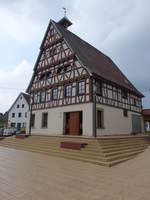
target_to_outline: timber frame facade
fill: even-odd
[[[91,53],[94,54],[94,49],[96,49],[66,29],[71,24],[69,20],[65,17],[57,23],[51,20],[49,24],[40,48],[40,52],[36,63],[34,68],[34,72],[30,83],[28,87],[27,91],[31,96],[31,104],[33,112],[40,111],[49,110],[47,109],[84,104],[93,103],[93,98],[95,94],[96,98],[96,104],[101,105],[108,106],[128,112],[129,111],[134,113],[141,114],[142,104],[142,99],[143,95],[137,90],[119,70],[115,68],[116,66],[111,63],[112,66],[116,71],[115,74],[117,74],[119,81],[114,81],[110,76],[110,79],[105,76],[98,71],[92,69],[91,70],[92,66],[88,67],[84,61],[85,58],[83,54],[83,52],[88,54],[85,56],[90,56],[85,50],[84,48],[88,48],[89,52],[91,48]],[[95,54],[99,54],[106,59],[110,59],[97,50],[96,50]],[[106,60],[106,64],[110,64],[110,60]],[[81,44],[83,46],[83,51],[82,53],[82,49]],[[106,66],[107,69],[110,66]],[[112,71],[112,77],[113,75],[113,69]],[[96,64],[100,61],[98,60]],[[117,80],[115,76],[114,79]]]

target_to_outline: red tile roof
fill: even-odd
[[[146,116],[150,116],[150,109],[143,109],[142,112],[142,114]]]

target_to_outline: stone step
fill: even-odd
[[[6,141],[9,142],[14,142],[18,141],[16,142],[20,141],[18,142],[23,143],[33,144],[38,143],[40,145],[55,145],[53,146],[58,145],[60,145],[60,143],[65,141],[67,140],[54,141],[48,140],[50,141],[46,141],[38,140],[40,141],[36,140],[31,139],[33,140],[31,140],[27,138],[23,139],[18,138],[16,139],[17,138],[12,138],[12,140],[10,139]],[[83,141],[81,142],[80,140],[80,143],[88,143]],[[4,139],[4,143],[6,140],[7,139]]]
[[[31,136],[24,139],[17,139],[14,137],[10,137],[0,141],[0,145],[5,147],[8,148],[12,148],[20,150],[29,151],[36,153],[39,153],[51,156],[55,156],[69,159],[78,160],[91,163],[107,166],[112,166],[119,163],[132,158],[146,149],[148,145],[148,142],[142,138],[140,139],[142,140],[136,138],[129,141],[126,138],[126,142],[125,140],[119,140],[119,142],[113,141],[113,142],[108,139],[107,141],[103,142],[103,140],[91,139],[83,139],[75,138],[75,140],[72,138],[46,137],[38,136]],[[71,141],[75,142],[88,143],[86,147],[79,150],[66,149],[60,148],[60,143],[63,141]]]
[[[58,153],[60,154],[53,152],[46,152],[45,155],[52,156],[54,156],[67,159],[76,160],[84,162],[86,162],[99,165],[105,166],[109,166],[107,162],[105,162],[98,160],[91,159],[87,158],[75,157],[63,154]],[[37,153],[41,153],[39,152],[38,152],[33,149],[34,150],[30,150],[30,152]],[[20,150],[20,148],[16,148],[14,149]],[[9,147],[5,146],[7,147],[5,148],[11,148]]]
[[[4,146],[6,147],[20,149],[27,151],[31,151],[44,154],[50,155],[54,154],[58,154],[63,155],[61,154],[68,156],[84,158],[95,159],[103,161],[113,161],[113,160],[122,158],[126,157],[130,155],[135,155],[143,151],[143,149],[135,150],[130,152],[126,152],[116,155],[107,156],[107,157],[103,154],[96,154],[90,155],[92,154],[86,154],[86,153],[82,151],[70,150],[67,151],[66,149],[54,149],[48,148],[50,149],[38,148],[37,146],[37,148],[29,146],[27,147],[28,146],[14,145],[16,144],[9,145],[5,144]]]
[[[111,154],[115,153],[113,154],[119,154],[116,152],[119,152],[127,149],[130,150],[134,150],[136,147],[136,149],[140,147],[141,148],[146,148],[147,146],[142,145],[139,145],[135,146],[129,146],[131,147],[127,146],[126,148],[117,148],[113,149],[113,152],[110,148],[105,150],[100,148],[100,150],[98,147],[92,148],[90,150],[86,147],[84,152],[95,154],[93,153],[101,153],[99,152],[103,153],[107,153],[109,156],[109,152]],[[32,144],[30,144],[31,145],[34,147],[40,148],[39,147],[41,146],[41,148],[47,149],[52,148],[52,149],[59,148],[59,144],[58,146],[48,146],[50,145],[46,146],[42,146],[40,145],[36,143]],[[25,140],[19,141],[18,145],[27,145],[23,143],[25,142],[24,141]],[[11,141],[8,142],[7,140],[7,143],[12,144],[13,144]],[[15,140],[16,143],[18,140]],[[1,141],[1,145],[3,144]],[[29,147],[29,144],[29,143],[27,144]],[[14,144],[15,145],[15,142]]]
[[[126,147],[130,147],[128,148],[132,147],[143,146],[148,146],[148,144],[146,143],[137,143],[139,144],[135,143],[133,144],[127,144],[115,145],[101,146],[101,147],[103,150],[107,150],[112,149],[112,150],[117,148],[117,149],[121,148],[119,149]]]
[[[141,137],[143,136],[138,137],[134,136],[122,137],[122,135],[119,139],[118,137],[112,138],[110,136],[108,137],[104,137],[106,138],[100,137],[95,139],[105,142],[106,140],[106,142],[109,141],[120,141],[127,140],[125,141],[132,140],[147,140],[148,138],[148,136],[145,136]]]
[[[107,157],[106,161],[111,161],[118,160],[131,156],[139,155],[138,154],[143,152],[145,150],[138,150],[136,151],[130,152],[122,154],[114,155],[116,156],[112,156],[108,157],[110,156]]]
[[[92,148],[89,150],[87,147],[81,150],[82,152],[86,154],[90,154],[94,155],[99,154],[103,155],[105,152],[106,156],[121,154],[120,153],[128,151],[132,151],[140,149],[144,149],[148,146],[142,145],[138,145],[136,146],[132,146],[120,149],[120,148],[113,149],[113,152],[112,149],[105,149],[107,150],[96,148],[98,147]],[[59,149],[59,145],[57,146],[42,146],[37,143],[31,144],[27,143],[29,144],[24,144],[23,140],[16,143],[18,141],[13,142],[9,141],[9,143],[7,140],[7,143],[5,142],[4,141],[4,145],[7,144],[9,144],[10,146],[13,145],[13,146],[17,145],[21,147],[22,145],[24,149],[24,147],[25,145],[25,148],[29,148],[30,146],[37,149],[41,148],[45,150],[46,151],[52,149]],[[3,145],[3,141],[2,143],[1,141],[1,145]],[[67,150],[70,151],[70,149]]]
[[[138,155],[134,156],[131,156],[120,159],[115,160],[110,162],[108,162],[108,166],[111,167],[113,166],[121,163],[131,159],[133,159]]]
[[[57,139],[57,141],[53,140],[55,141],[48,139],[50,140],[46,140],[42,139],[40,140],[40,138],[38,141],[37,139],[38,143],[42,145],[42,144],[47,145],[52,145],[56,146],[54,145],[59,145],[61,141],[62,141],[67,141],[62,139],[60,142],[60,140]],[[108,147],[113,146],[117,145],[116,144],[112,144],[112,143],[108,145],[107,144],[103,144],[101,141],[100,145],[98,141],[98,145],[104,147],[102,146],[107,146],[105,147],[110,146]],[[89,142],[90,146],[89,148],[94,148],[92,147],[96,145],[96,141],[92,141],[94,142]],[[33,140],[24,139],[25,141],[28,140],[28,143],[34,143],[37,141],[35,140],[31,139]],[[137,143],[135,144],[139,143],[137,144],[142,143],[147,143],[147,141],[143,142],[137,141],[139,142],[131,141],[133,142],[129,142],[133,144]],[[118,146],[123,144],[126,145],[128,144],[125,142],[119,144],[117,143]],[[15,138],[14,138],[13,139],[14,141],[19,140]],[[11,139],[10,141],[12,141]],[[23,141],[19,141],[21,142]],[[22,139],[19,139],[20,140]]]
[[[145,140],[139,141],[135,141],[131,140],[133,141],[128,141],[114,142],[108,142],[102,143],[104,142],[99,142],[99,144],[103,146],[116,145],[128,144],[132,144],[137,143],[137,144],[142,143],[147,143],[149,142]]]
[[[122,154],[126,152],[130,152],[140,150],[144,150],[148,147],[147,146],[145,147],[144,145],[143,147],[131,148],[126,148],[122,150],[110,151],[106,152],[108,151],[105,152],[101,151],[100,152],[103,156],[103,153],[106,157],[111,156]],[[93,151],[87,151],[85,148],[84,153],[86,152],[88,154],[93,154],[91,155],[99,154],[98,150],[97,152]]]
[[[86,151],[89,151],[90,153],[91,149],[94,153],[94,151],[97,152],[98,150],[104,153],[110,152],[114,152],[123,150],[128,149],[134,149],[140,147],[147,148],[148,145],[146,144],[139,144],[141,145],[137,144],[138,145],[133,144],[135,145],[125,145],[121,146],[117,147],[119,146],[113,147],[109,147],[105,148],[99,147],[92,147],[94,148],[90,147],[90,145],[86,147]]]
[[[132,149],[140,147],[147,147],[147,144],[142,144],[138,145],[140,144],[130,145],[124,145],[111,148],[113,147],[106,147],[108,148],[104,147],[103,148],[99,145],[95,145],[94,147],[89,144],[90,145],[86,146],[86,151],[90,151],[88,152],[92,151],[94,152],[101,151],[106,153],[107,152],[113,152],[122,150],[127,149]],[[27,144],[22,141],[19,141],[19,144],[22,145],[26,145],[30,146],[28,145],[35,146],[41,146],[45,148],[47,147],[47,148],[51,147],[52,148],[59,148],[60,146],[60,144],[54,144],[56,145],[48,144],[43,146],[43,144],[35,143],[27,143]],[[15,142],[7,141],[7,145],[8,143],[10,144],[14,143],[15,145]],[[3,143],[6,144],[4,143],[6,142],[1,142],[1,146]]]
[[[88,156],[86,153],[85,155],[78,153],[72,152],[72,153],[61,150],[56,150],[58,149],[52,150],[52,149],[49,151],[44,151],[43,149],[39,149],[31,148],[32,147],[25,149],[27,148],[22,148],[18,146],[16,146],[4,145],[4,147],[8,148],[12,148],[20,150],[28,151],[36,153],[39,153],[52,156],[54,155],[55,157],[55,155],[59,157],[64,157],[68,158],[69,157],[73,159],[79,160],[84,159],[88,160],[89,158],[90,160],[94,159],[98,161],[102,161],[104,162],[106,160],[104,156],[103,157],[99,155],[99,157],[97,156]]]

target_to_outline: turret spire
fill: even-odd
[[[64,17],[66,17],[67,10],[64,6],[62,9],[64,10]]]

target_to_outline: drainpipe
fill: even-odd
[[[33,98],[34,97],[30,96],[31,100],[30,109],[30,115],[29,128],[29,135],[31,135],[31,127],[32,113],[32,108],[33,102]]]
[[[93,81],[93,136],[96,137],[97,136],[96,131],[96,83],[94,78]]]

